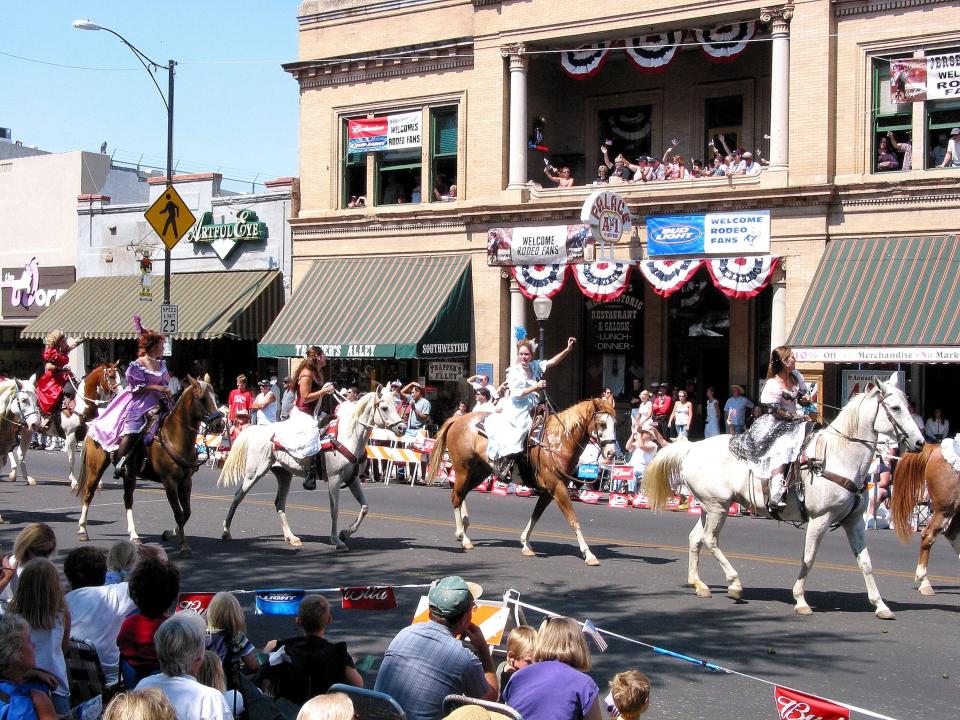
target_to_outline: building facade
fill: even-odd
[[[285,66],[301,88],[301,213],[292,222],[294,295],[285,324],[269,331],[260,353],[276,353],[296,342],[334,347],[364,379],[386,379],[393,371],[421,377],[450,400],[463,387],[440,379],[487,369],[497,382],[513,357],[512,327],[539,332],[527,294],[536,294],[536,283],[517,282],[518,268],[488,263],[490,247],[506,231],[528,235],[565,226],[574,237],[604,154],[658,158],[680,153],[688,165],[740,147],[764,166],[759,175],[619,184],[612,188],[627,202],[634,225],[611,250],[586,248],[594,272],[614,259],[629,268],[613,339],[607,336],[597,298],[577,280],[553,288],[553,310],[544,324],[547,356],[561,350],[568,335],[581,340],[576,355],[550,373],[550,393],[561,406],[608,385],[625,396],[632,379],[691,387],[698,402],[711,384],[722,399],[733,382],[756,394],[771,348],[790,339],[802,349],[803,370],[822,387],[821,399],[836,405],[850,371],[900,369],[921,406],[936,386],[952,378],[953,366],[932,365],[915,349],[960,347],[950,328],[885,335],[877,327],[907,326],[953,289],[935,284],[904,305],[869,284],[902,255],[949,234],[958,209],[957,170],[934,167],[940,136],[960,124],[960,105],[948,67],[941,79],[946,86],[924,98],[899,96],[894,59],[951,63],[960,47],[954,4],[937,0],[817,0],[801,3],[718,2],[705,6],[666,2],[519,2],[512,0],[338,0],[308,0],[299,6],[299,59]],[[649,280],[672,265],[649,266],[647,220],[661,216],[767,212],[773,272],[749,298],[730,296],[704,263],[671,295]],[[338,326],[326,317],[342,310],[297,296],[301,282],[337,287],[359,258],[372,278],[355,298],[365,313]],[[851,291],[833,300],[849,310],[859,287],[871,287],[865,307],[888,309],[866,323],[837,324],[837,311],[813,302],[839,262],[850,262],[842,281]],[[409,306],[429,306],[436,326],[469,328],[466,340],[430,331],[427,320],[397,321]],[[468,277],[471,310],[454,323],[446,315],[461,277]],[[438,275],[444,299],[420,303],[431,286],[430,266],[442,260],[463,270]],[[428,335],[443,354],[432,358],[420,348],[400,358],[396,351]],[[897,169],[877,159],[886,132],[893,132]],[[850,241],[865,242],[859,263],[836,254]],[[574,186],[559,187],[547,177],[570,169]],[[749,255],[724,257],[728,269],[757,260]],[[901,348],[891,355],[857,352],[857,348]],[[549,285],[535,265],[524,276]],[[387,306],[372,303],[377,294],[391,298]],[[936,282],[915,276],[912,287]]]

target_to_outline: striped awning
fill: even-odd
[[[469,256],[440,256],[338,258],[315,261],[295,290],[294,295],[257,346],[260,357],[290,357],[303,355],[309,345],[320,345],[328,357],[420,358],[462,356],[468,355],[472,323],[472,288]]]
[[[837,362],[960,362],[960,293],[960,245],[956,236],[838,239],[829,243],[802,306],[788,342],[799,360]]]
[[[284,298],[281,271],[225,271],[171,274],[171,302],[179,307],[179,331],[171,336],[175,340],[189,340],[222,338],[258,340],[283,306]],[[21,332],[22,338],[41,339],[51,330],[60,329],[72,336],[91,339],[134,339],[136,334],[132,318],[134,314],[140,314],[144,327],[159,331],[163,277],[151,277],[152,302],[144,302],[139,300],[140,276],[82,277],[54,304]]]

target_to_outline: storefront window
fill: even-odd
[[[367,205],[367,153],[350,153],[344,152],[341,207],[361,207]],[[347,119],[344,119],[342,128],[343,140],[343,147],[347,148]]]
[[[706,387],[725,388],[728,383],[730,343],[730,300],[716,288],[705,269],[700,269],[694,278],[669,298],[669,335],[671,342],[669,356],[671,358],[669,376],[661,379],[685,390],[695,403],[700,403],[704,400]]]
[[[421,153],[419,149],[377,153],[376,159],[377,205],[393,205],[420,201],[421,193],[421,178],[422,172]]]
[[[960,126],[960,99],[955,98],[949,99],[928,100],[925,104],[925,118],[926,146],[928,150],[925,168],[938,168],[943,162],[948,145],[950,129]],[[950,55],[960,52],[960,48],[940,49],[927,51],[926,55]]]
[[[433,108],[430,115],[431,123],[431,186],[433,190],[429,201],[442,201],[455,200],[457,196],[457,186],[458,113],[456,107]]]
[[[897,151],[890,141],[888,133],[892,133],[897,143],[912,142],[912,107],[910,102],[894,102],[894,96],[891,92],[891,80],[890,76],[891,56],[873,59],[873,116],[870,151],[872,172],[883,172],[899,170],[903,165],[903,153]],[[886,150],[896,156],[896,166],[884,161],[881,155],[881,141],[886,139]]]

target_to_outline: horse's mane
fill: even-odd
[[[860,393],[854,396],[841,410],[830,426],[839,432],[827,432],[821,434],[824,439],[824,448],[825,456],[842,451],[850,441],[845,436],[856,436],[859,426],[859,415],[863,404],[874,390],[864,393]]]
[[[13,378],[0,382],[0,415],[5,414],[9,407],[11,400],[16,395],[16,382]]]
[[[371,391],[362,396],[354,405],[352,412],[345,417],[340,418],[341,426],[341,430],[345,433],[352,434],[356,434],[356,427],[361,417],[362,417],[371,410],[371,406],[379,401],[379,392],[375,391]]]
[[[571,435],[579,432],[581,436],[586,433],[586,428],[593,416],[593,399],[587,399],[571,406],[562,411],[551,415],[547,422],[549,428],[551,423],[559,423],[563,433]],[[584,412],[587,405],[591,408],[591,412]]]

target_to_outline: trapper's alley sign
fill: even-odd
[[[221,260],[225,260],[237,247],[240,243],[265,241],[268,237],[268,226],[260,221],[255,211],[247,209],[237,211],[236,222],[231,223],[213,224],[213,213],[209,211],[204,213],[200,222],[193,226],[184,237],[186,241],[196,244],[208,244]]]

